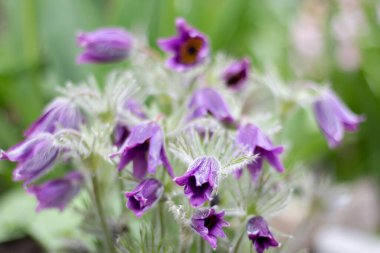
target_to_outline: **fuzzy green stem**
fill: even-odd
[[[99,186],[98,181],[96,176],[92,176],[92,182],[94,198],[94,202],[95,206],[101,225],[104,235],[105,246],[107,250],[108,253],[115,253],[115,249],[114,249],[112,237],[108,226],[106,220],[101,200],[101,198],[99,190]]]
[[[199,246],[199,252],[202,253],[206,253],[205,243],[203,238],[201,237],[198,238],[200,239]]]

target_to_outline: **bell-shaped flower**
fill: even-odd
[[[54,138],[51,134],[45,133],[43,134],[37,135],[27,139],[24,141],[12,147],[8,150],[0,154],[0,159],[4,160],[8,160],[12,162],[17,162],[17,166],[13,173],[13,179],[16,181],[25,181],[26,185],[32,181],[37,179],[49,171],[54,165],[57,161],[60,153],[60,148],[54,144]]]
[[[27,188],[27,192],[33,195],[37,198],[38,202],[37,211],[40,211],[44,209],[56,208],[62,211],[66,206],[79,192],[83,184],[84,180],[83,176],[78,172],[72,172],[62,178],[49,181],[41,185],[36,186],[34,185]]]
[[[239,90],[247,83],[250,65],[250,61],[246,58],[242,59],[242,60],[234,62],[229,66],[228,67],[223,74],[223,79],[227,87],[228,87],[234,90]]]
[[[127,206],[130,210],[134,212],[137,217],[141,217],[145,212],[152,208],[152,207],[161,197],[163,192],[163,188],[162,184],[158,180],[150,178],[151,179],[146,179],[141,182],[134,190],[125,194],[126,198],[128,199]]]
[[[252,124],[246,124],[239,127],[236,140],[237,144],[246,148],[250,152],[255,155],[258,155],[256,159],[252,162],[247,165],[248,170],[251,174],[253,180],[256,181],[262,170],[263,164],[264,159],[280,173],[285,170],[279,156],[283,151],[283,146],[274,146],[269,138],[256,126]],[[241,170],[238,172],[238,176],[240,176]]]
[[[218,92],[211,88],[205,87],[207,88],[201,88],[194,92],[191,98],[189,105],[190,114],[188,115],[187,119],[190,120],[198,118],[203,117],[209,114],[218,120],[223,123],[228,123],[226,124],[234,123],[234,119],[226,103],[223,98]]]
[[[62,128],[78,129],[80,125],[84,123],[84,119],[78,107],[71,101],[65,98],[57,98],[50,103],[45,109],[43,114],[36,120],[24,134],[27,138],[43,132],[53,133]]]
[[[130,134],[130,127],[128,126],[124,123],[120,121],[119,120],[116,124],[113,137],[114,137],[114,144],[119,148],[120,148]],[[145,119],[147,118],[145,114],[142,109],[141,105],[136,101],[132,99],[129,99],[124,102],[122,109],[129,112],[139,119]]]
[[[104,63],[117,62],[125,59],[130,53],[132,47],[133,41],[132,37],[128,32],[121,28],[104,28],[91,32],[82,32],[77,35],[77,44],[85,49],[77,58],[77,64],[98,63]]]
[[[219,161],[212,157],[205,156],[196,159],[189,167],[187,171],[183,176],[175,178],[174,180],[177,184],[181,186],[185,186],[184,191],[185,195],[189,198],[192,206],[197,207],[203,204],[212,198],[212,193],[218,182],[218,173],[221,168]]]
[[[187,70],[202,63],[205,60],[209,53],[209,45],[207,37],[195,29],[189,26],[184,19],[178,18],[176,21],[177,35],[173,37],[164,39],[159,39],[158,44],[161,49],[174,55],[170,58],[169,58],[166,64],[167,67],[180,72]]]
[[[113,154],[112,156],[120,155],[120,161],[118,167],[119,171],[131,162],[133,162],[133,175],[138,179],[143,179],[148,172],[154,174],[158,166],[163,165],[167,170],[170,176],[174,177],[173,170],[168,160],[164,146],[164,134],[160,126],[154,122],[145,122],[132,127],[131,132],[126,140],[117,153]]]
[[[222,227],[228,227],[229,223],[224,220],[224,211],[218,213],[212,208],[208,208],[206,209],[200,209],[196,210],[192,217],[191,222],[191,227],[204,239],[210,244],[213,249],[217,249],[217,237],[225,238],[225,234]]]
[[[338,146],[343,139],[344,135],[344,131],[357,131],[359,124],[365,120],[364,116],[357,115],[352,112],[347,107],[337,96],[332,90],[327,90],[314,104],[314,111],[318,124],[326,139],[330,148],[334,148]]]
[[[258,253],[262,253],[267,249],[270,247],[276,247],[280,246],[279,242],[276,240],[270,231],[267,223],[264,219],[264,218],[260,216],[257,216],[250,219],[247,224],[247,231],[248,237],[251,241],[257,252]]]

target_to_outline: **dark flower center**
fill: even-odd
[[[130,205],[132,206],[134,210],[141,210],[142,208],[142,206],[139,200],[135,199],[137,198],[133,196],[129,198]]]
[[[186,64],[192,64],[196,62],[198,54],[204,42],[199,38],[193,38],[189,39],[181,45],[180,50],[180,59],[181,63]]]
[[[227,82],[227,86],[233,86],[237,84],[242,80],[244,79],[244,75],[245,76],[243,71],[239,71],[241,72],[235,74],[228,77]]]
[[[217,216],[216,215],[213,215],[209,216],[209,217],[205,219],[204,226],[210,231],[216,226],[219,220]]]
[[[202,196],[207,191],[210,186],[210,184],[208,182],[201,185],[202,186],[197,186],[196,183],[196,179],[193,175],[192,177],[190,177],[187,185],[191,190],[193,194],[193,195],[198,196]]]

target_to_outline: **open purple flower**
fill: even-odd
[[[165,51],[173,54],[173,56],[167,60],[167,67],[180,72],[187,70],[201,63],[205,60],[208,55],[209,51],[209,45],[207,37],[195,29],[189,26],[184,19],[180,18],[176,19],[177,36],[172,37],[164,39],[159,39],[158,44],[161,49]]]
[[[234,119],[230,112],[226,103],[218,92],[211,88],[205,87],[207,88],[201,88],[194,92],[191,99],[189,104],[189,108],[191,112],[188,116],[188,120],[191,120],[197,118],[203,117],[209,114],[216,118],[218,120],[223,123],[233,123]]]
[[[212,207],[207,209],[200,209],[196,210],[192,217],[191,222],[191,227],[204,239],[210,244],[213,249],[217,249],[217,237],[225,238],[225,234],[222,228],[229,226],[229,223],[224,220],[224,212],[217,213]]]
[[[39,211],[44,210],[42,209],[56,208],[62,211],[66,206],[79,192],[82,186],[84,181],[83,177],[80,173],[76,172],[71,172],[63,178],[52,180],[38,186],[31,186],[27,188],[27,192],[33,195],[35,195],[39,203],[36,210]]]
[[[141,182],[134,190],[125,194],[125,195],[128,200],[127,207],[134,212],[137,217],[140,217],[156,203],[162,195],[163,191],[163,187],[159,180],[152,179],[146,179]]]
[[[326,138],[331,149],[338,146],[341,142],[343,138],[344,134],[344,130],[349,131],[357,131],[359,124],[365,120],[364,116],[357,115],[350,111],[346,106],[336,95],[332,90],[329,90],[314,103],[314,112],[319,126]]]
[[[223,79],[227,87],[228,87],[235,90],[240,90],[246,83],[248,79],[249,69],[250,65],[250,61],[246,58],[243,59],[235,62],[230,65],[225,71],[223,75]]]
[[[37,179],[49,171],[54,165],[58,159],[60,152],[60,148],[54,144],[54,139],[52,135],[47,133],[45,133],[27,139],[24,141],[12,147],[8,151],[0,153],[0,159],[18,163],[16,168],[13,172],[13,179],[16,181],[25,181],[25,183],[29,183],[32,181]]]
[[[84,123],[84,119],[78,107],[71,101],[67,99],[63,98],[59,98],[54,100],[45,108],[44,112],[40,118],[36,120],[24,134],[27,138],[43,132],[53,133],[61,128],[65,128],[78,129],[80,125]]]
[[[256,126],[252,124],[247,124],[243,125],[238,129],[236,141],[238,145],[244,146],[247,150],[253,154],[258,155],[257,159],[246,166],[251,174],[253,180],[256,181],[262,170],[263,164],[264,159],[268,161],[270,165],[274,167],[278,172],[283,172],[285,169],[278,156],[283,152],[283,146],[274,146],[269,138]],[[238,172],[238,176],[240,176],[241,170]]]
[[[185,186],[184,191],[185,195],[189,198],[192,206],[197,207],[201,205],[207,201],[207,200],[211,200],[213,190],[217,185],[218,176],[218,172],[220,169],[220,164],[215,158],[211,157],[202,157],[195,160],[189,167],[187,171],[183,176],[175,178],[174,180],[177,184],[181,186]]]
[[[263,253],[267,248],[272,247],[277,247],[280,245],[274,237],[270,231],[266,222],[263,217],[259,216],[257,216],[252,218],[248,221],[247,228],[247,233],[249,238],[252,242],[254,246],[256,249],[257,253]]]
[[[129,126],[125,125],[127,124],[120,122],[117,122],[114,131],[114,144],[118,147],[120,148],[127,138],[129,136],[130,132]],[[142,109],[141,105],[136,101],[132,99],[129,99],[125,101],[123,105],[123,109],[130,112],[135,116],[141,119],[146,119],[146,116]]]
[[[78,45],[84,48],[84,52],[81,53],[77,58],[77,63],[81,64],[94,63],[107,63],[120,61],[126,58],[129,54],[131,50],[132,44],[132,38],[130,34],[121,28],[103,28],[92,32],[82,32],[77,35],[77,41]]]
[[[154,174],[158,166],[163,165],[167,170],[170,176],[174,178],[174,173],[166,154],[164,146],[164,135],[160,126],[154,122],[148,122],[139,124],[132,128],[130,134],[123,145],[116,154],[111,156],[120,155],[120,161],[118,167],[119,171],[131,162],[133,162],[133,174],[138,179],[143,179],[148,172]]]

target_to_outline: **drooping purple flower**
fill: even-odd
[[[249,69],[250,65],[250,61],[246,58],[243,59],[232,63],[225,71],[223,75],[223,79],[227,87],[228,87],[235,90],[240,90],[246,83],[248,79]]]
[[[117,62],[122,60],[126,58],[129,54],[131,50],[132,46],[132,37],[128,32],[121,28],[102,28],[92,32],[82,32],[77,35],[77,41],[78,45],[84,48],[84,52],[81,53],[77,58],[77,64],[98,63],[104,63]]]
[[[170,58],[169,58],[166,64],[168,68],[181,72],[189,69],[200,64],[205,60],[209,53],[209,45],[208,40],[206,36],[195,29],[189,26],[184,19],[180,18],[176,19],[177,36],[172,37],[164,39],[159,39],[158,44],[161,49],[174,55]]]
[[[209,114],[211,115],[221,122],[229,124],[234,122],[234,119],[226,103],[222,97],[218,92],[211,88],[205,87],[207,88],[201,88],[194,92],[190,101],[189,106],[188,106],[191,112],[188,116],[188,120],[191,120],[197,118],[203,117]]]
[[[49,171],[54,165],[58,159],[60,152],[60,148],[54,144],[54,139],[52,135],[48,133],[43,133],[29,138],[22,142],[12,147],[8,151],[0,153],[0,159],[4,160],[8,160],[12,162],[17,162],[17,166],[13,173],[13,179],[16,181],[23,181],[27,184],[37,179]]]
[[[125,195],[128,200],[127,207],[134,212],[137,217],[140,217],[154,205],[161,197],[163,192],[163,188],[162,184],[158,180],[150,178],[151,179],[146,179],[141,182],[134,190],[125,194]]]
[[[327,90],[314,104],[314,111],[318,124],[326,139],[330,148],[334,148],[338,146],[341,142],[344,136],[344,130],[349,131],[356,131],[358,128],[360,123],[364,121],[366,117],[359,115],[355,114],[347,108],[347,107],[337,96],[332,90]]]
[[[253,180],[256,181],[262,170],[263,164],[264,159],[280,173],[285,170],[283,165],[278,156],[283,152],[283,146],[274,146],[269,138],[256,126],[252,124],[240,125],[237,133],[237,137],[236,141],[238,145],[244,146],[247,150],[253,154],[258,155],[257,159],[246,166],[251,174]],[[238,172],[238,176],[240,176],[241,170]]]
[[[184,191],[185,195],[189,198],[192,206],[197,207],[201,205],[212,198],[212,193],[214,189],[217,185],[218,176],[218,172],[220,169],[220,163],[214,158],[205,156],[197,159],[190,165],[187,171],[183,176],[175,178],[174,180],[177,184],[181,186],[185,186]]]
[[[129,136],[130,132],[129,126],[128,126],[124,123],[120,121],[118,123],[117,121],[114,131],[114,144],[119,148],[120,148],[127,138]],[[124,102],[123,106],[123,110],[129,111],[131,113],[138,118],[142,119],[146,119],[146,116],[142,109],[141,105],[136,101],[132,99],[129,99]]]
[[[258,216],[251,218],[248,222],[247,226],[247,230],[248,238],[252,241],[253,245],[256,249],[257,253],[262,253],[267,249],[270,247],[277,247],[280,245],[279,243],[274,237],[270,231],[267,223],[264,219],[264,218],[260,216]]]
[[[38,201],[37,212],[43,210],[43,209],[56,208],[62,211],[66,206],[79,192],[83,184],[84,180],[83,176],[78,172],[72,172],[62,178],[49,181],[41,185],[37,186],[34,185],[27,188],[27,192],[33,195],[35,195]]]
[[[217,249],[217,237],[225,238],[225,234],[222,227],[228,227],[229,223],[224,220],[224,211],[218,213],[212,208],[208,208],[206,209],[200,209],[196,210],[192,217],[191,222],[191,227],[204,239],[210,244],[213,249]]]
[[[78,129],[80,125],[84,123],[84,119],[78,107],[69,100],[65,98],[57,98],[50,103],[45,109],[43,114],[36,120],[24,134],[27,138],[43,132],[53,133],[57,131],[58,129],[63,128]]]
[[[163,165],[167,170],[170,176],[174,178],[174,173],[166,154],[164,146],[164,135],[160,126],[154,122],[148,122],[139,124],[132,128],[130,134],[118,152],[112,155],[113,156],[120,155],[120,161],[118,167],[119,171],[131,162],[133,162],[133,175],[138,179],[144,178],[147,173],[155,174],[157,166]]]

